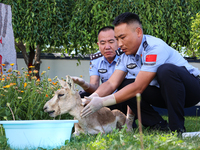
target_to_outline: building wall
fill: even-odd
[[[83,76],[82,78],[89,82],[89,60],[81,60],[81,64],[77,65],[78,61],[74,59],[70,60],[71,59],[41,59],[42,62],[40,68],[40,73],[41,75],[42,71],[47,71],[49,76],[49,78],[53,78],[56,76],[59,78],[65,78],[66,75],[74,76],[78,76],[82,75]],[[22,72],[21,68],[23,67],[25,68],[27,67],[24,62],[24,59],[22,58],[18,58],[17,61],[18,69],[21,73]],[[48,71],[47,67],[50,67],[50,70]]]
[[[46,59],[41,59],[42,63],[41,62],[40,73],[43,71],[47,71],[47,68],[50,67],[49,74],[49,78],[53,78],[56,76],[58,76],[60,78],[65,78],[66,75],[74,76],[78,76],[82,75],[84,80],[87,80],[85,81],[89,82],[89,66],[90,60],[88,59],[80,60],[80,64],[78,64],[78,60],[76,59],[48,59],[44,58]],[[17,62],[18,68],[19,71],[23,71],[21,69],[22,67],[26,68],[26,66],[23,58],[17,58]],[[200,62],[198,61],[189,61],[189,63],[195,67],[199,68],[200,70]]]
[[[42,71],[46,71],[46,74],[48,74],[48,77],[52,79],[56,77],[56,75],[59,79],[63,78],[65,79],[67,75],[80,77],[80,74],[84,80],[88,82],[90,81],[89,72],[89,60],[83,60],[79,61],[82,63],[78,64],[78,60],[74,59],[41,59],[42,62],[40,68],[40,73],[41,75]],[[23,58],[17,58],[17,63],[18,69],[21,73],[23,72],[22,67],[26,68],[27,67],[25,63]],[[76,89],[79,90],[81,90],[81,87],[77,85],[76,84]],[[50,70],[48,70],[48,67],[50,67]]]
[[[45,59],[41,59],[42,63],[41,62],[40,73],[41,75],[42,71],[47,71],[48,73],[49,78],[53,79],[56,76],[61,79],[61,78],[65,78],[66,75],[74,76],[78,76],[82,75],[82,77],[85,81],[89,82],[90,78],[89,77],[89,65],[90,61],[88,56],[86,59],[80,60],[80,64],[78,66],[78,59],[70,59],[68,56],[67,59],[55,58],[50,59],[48,58],[42,57]],[[23,58],[17,58],[17,63],[18,69],[21,73],[24,72],[20,69],[23,67],[26,68],[26,66]],[[200,61],[195,60],[188,60],[190,64],[196,67],[200,70]],[[75,87],[79,90],[81,90],[82,89],[78,86]],[[50,70],[48,71],[47,67],[50,67]],[[200,106],[200,102],[198,105]]]

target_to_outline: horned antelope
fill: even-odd
[[[62,87],[61,89],[56,91],[54,97],[45,103],[44,107],[44,111],[48,113],[51,117],[55,117],[62,114],[68,113],[74,117],[74,119],[78,120],[78,123],[75,124],[75,130],[74,135],[79,135],[80,133],[89,134],[98,134],[99,132],[103,133],[107,133],[112,131],[115,128],[119,128],[120,130],[125,123],[126,119],[126,117],[121,111],[117,110],[112,110],[112,112],[109,108],[105,107],[102,108],[98,111],[87,117],[81,118],[80,116],[81,110],[85,107],[82,105],[82,101],[80,96],[74,87],[74,83],[71,77],[70,76],[66,76],[66,82],[58,79],[60,84]]]

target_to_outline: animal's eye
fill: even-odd
[[[65,94],[58,94],[58,98],[64,95]]]

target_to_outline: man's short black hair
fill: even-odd
[[[104,26],[106,27],[102,27],[98,32],[98,36],[101,31],[113,30],[114,32],[114,27],[112,26]]]
[[[128,12],[124,12],[126,13],[123,13],[116,17],[112,24],[115,26],[120,25],[118,24],[124,23],[128,24],[133,22],[137,22],[141,25],[142,24],[140,20],[138,15],[134,13]]]

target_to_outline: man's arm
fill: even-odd
[[[121,84],[125,77],[127,73],[123,71],[119,70],[115,70],[113,74],[111,76],[107,81],[103,83],[99,86],[100,78],[100,77],[96,75],[92,75],[90,78],[90,83],[88,83],[81,78],[77,77],[72,77],[72,78],[74,82],[75,83],[82,87],[85,91],[89,93],[98,94],[98,96],[106,96],[114,92],[120,84]]]
[[[114,94],[116,101],[116,103],[120,103],[129,99],[136,96],[137,93],[142,93],[154,78],[157,75],[155,74],[157,73],[153,72],[140,71],[137,76],[135,80],[136,81],[126,86],[117,92],[115,93]]]
[[[99,87],[100,77],[96,75],[92,75],[91,77],[90,75],[90,83],[87,82],[83,79],[79,77],[72,77],[72,78],[74,82],[75,83],[82,87],[86,92],[91,93],[92,93]]]
[[[85,98],[81,100],[85,102],[83,103],[85,104],[89,103],[92,99],[92,97],[106,96],[114,92],[121,83],[125,77],[127,73],[120,70],[115,70],[114,72],[109,79],[110,80],[108,80],[100,85],[99,88],[88,97],[85,97]],[[92,85],[98,85],[97,84],[97,83],[95,84],[95,76],[90,76],[94,78],[89,78],[92,80],[90,80],[93,84],[89,84],[91,85],[89,89],[84,91],[88,92],[92,87]],[[95,86],[94,87],[95,89]]]
[[[137,76],[135,82],[132,83],[126,86],[117,92],[111,95],[109,95],[105,97],[93,97],[91,101],[81,112],[81,117],[85,117],[95,112],[101,108],[105,106],[108,106],[123,102],[131,98],[136,96],[137,93],[142,93],[153,79],[156,75],[156,73],[152,72],[150,72],[140,71]],[[104,86],[100,86],[101,88],[102,91]],[[107,90],[109,90],[108,89],[104,89]],[[106,86],[104,87],[105,88],[106,88]],[[100,89],[99,87],[98,89]]]
[[[101,97],[106,96],[114,92],[122,82],[124,79],[127,73],[123,71],[119,70],[115,70],[114,72],[108,80],[100,85],[99,88],[94,92],[96,93]]]
[[[92,75],[91,77],[90,75],[90,79],[89,88],[85,90],[86,92],[91,93],[93,93],[96,89],[97,91],[97,89],[99,86],[100,81],[100,77],[96,75]]]

